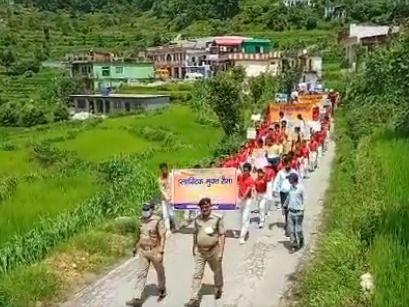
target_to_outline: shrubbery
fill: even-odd
[[[139,204],[151,198],[158,193],[155,179],[149,171],[142,165],[138,156],[132,157],[124,157],[115,158],[101,165],[100,170],[104,178],[107,187],[104,192],[86,201],[73,211],[60,214],[57,218],[43,218],[39,220],[37,226],[26,234],[14,237],[9,243],[0,247],[0,274],[5,273],[18,266],[30,264],[36,262],[44,257],[54,246],[63,242],[86,227],[97,224],[106,218],[111,218],[124,215],[124,214],[135,215],[139,210]]]

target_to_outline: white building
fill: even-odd
[[[283,0],[283,3],[288,7],[293,6],[298,4],[302,4],[311,5],[311,0]]]
[[[364,46],[368,49],[373,48],[386,41],[387,38],[391,35],[399,32],[399,27],[382,26],[372,25],[362,25],[350,24],[349,28],[344,32],[342,34],[341,41],[344,46],[346,53],[346,58],[350,66],[354,69],[356,65],[356,48],[359,46]]]

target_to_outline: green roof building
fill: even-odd
[[[270,53],[272,50],[272,44],[270,40],[266,39],[261,39],[254,38],[250,39],[245,39],[242,44],[242,52],[249,54],[257,54],[255,53],[261,54]]]

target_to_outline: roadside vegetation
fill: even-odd
[[[409,214],[409,194],[406,183],[409,182],[409,162],[407,153],[409,149],[408,122],[409,106],[406,99],[408,94],[407,84],[409,62],[408,51],[409,41],[407,31],[398,38],[363,59],[363,64],[345,85],[346,94],[336,117],[336,129],[337,155],[331,181],[331,187],[327,194],[323,232],[313,257],[312,263],[305,269],[294,298],[302,306],[405,306],[409,304],[408,283],[409,267],[407,261],[409,254],[409,230],[407,222]],[[369,285],[362,287],[361,276],[367,272],[373,277],[373,288]]]

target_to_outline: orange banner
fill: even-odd
[[[270,123],[277,122],[279,121],[279,112],[283,112],[285,117],[289,120],[296,120],[299,113],[303,116],[304,120],[309,121],[313,120],[313,116],[314,110],[317,106],[317,102],[310,102],[308,103],[282,104],[270,104],[268,114],[268,119]]]
[[[298,99],[298,103],[312,103],[319,104],[323,101],[324,97],[323,95],[306,95],[304,96],[299,96]]]
[[[175,209],[184,210],[197,209],[197,205],[200,199],[204,197],[209,197],[211,200],[213,205],[213,209],[220,210],[236,210],[237,194],[237,176],[236,169],[232,168],[214,168],[212,169],[195,169],[173,170],[172,183],[172,198],[171,202]]]

